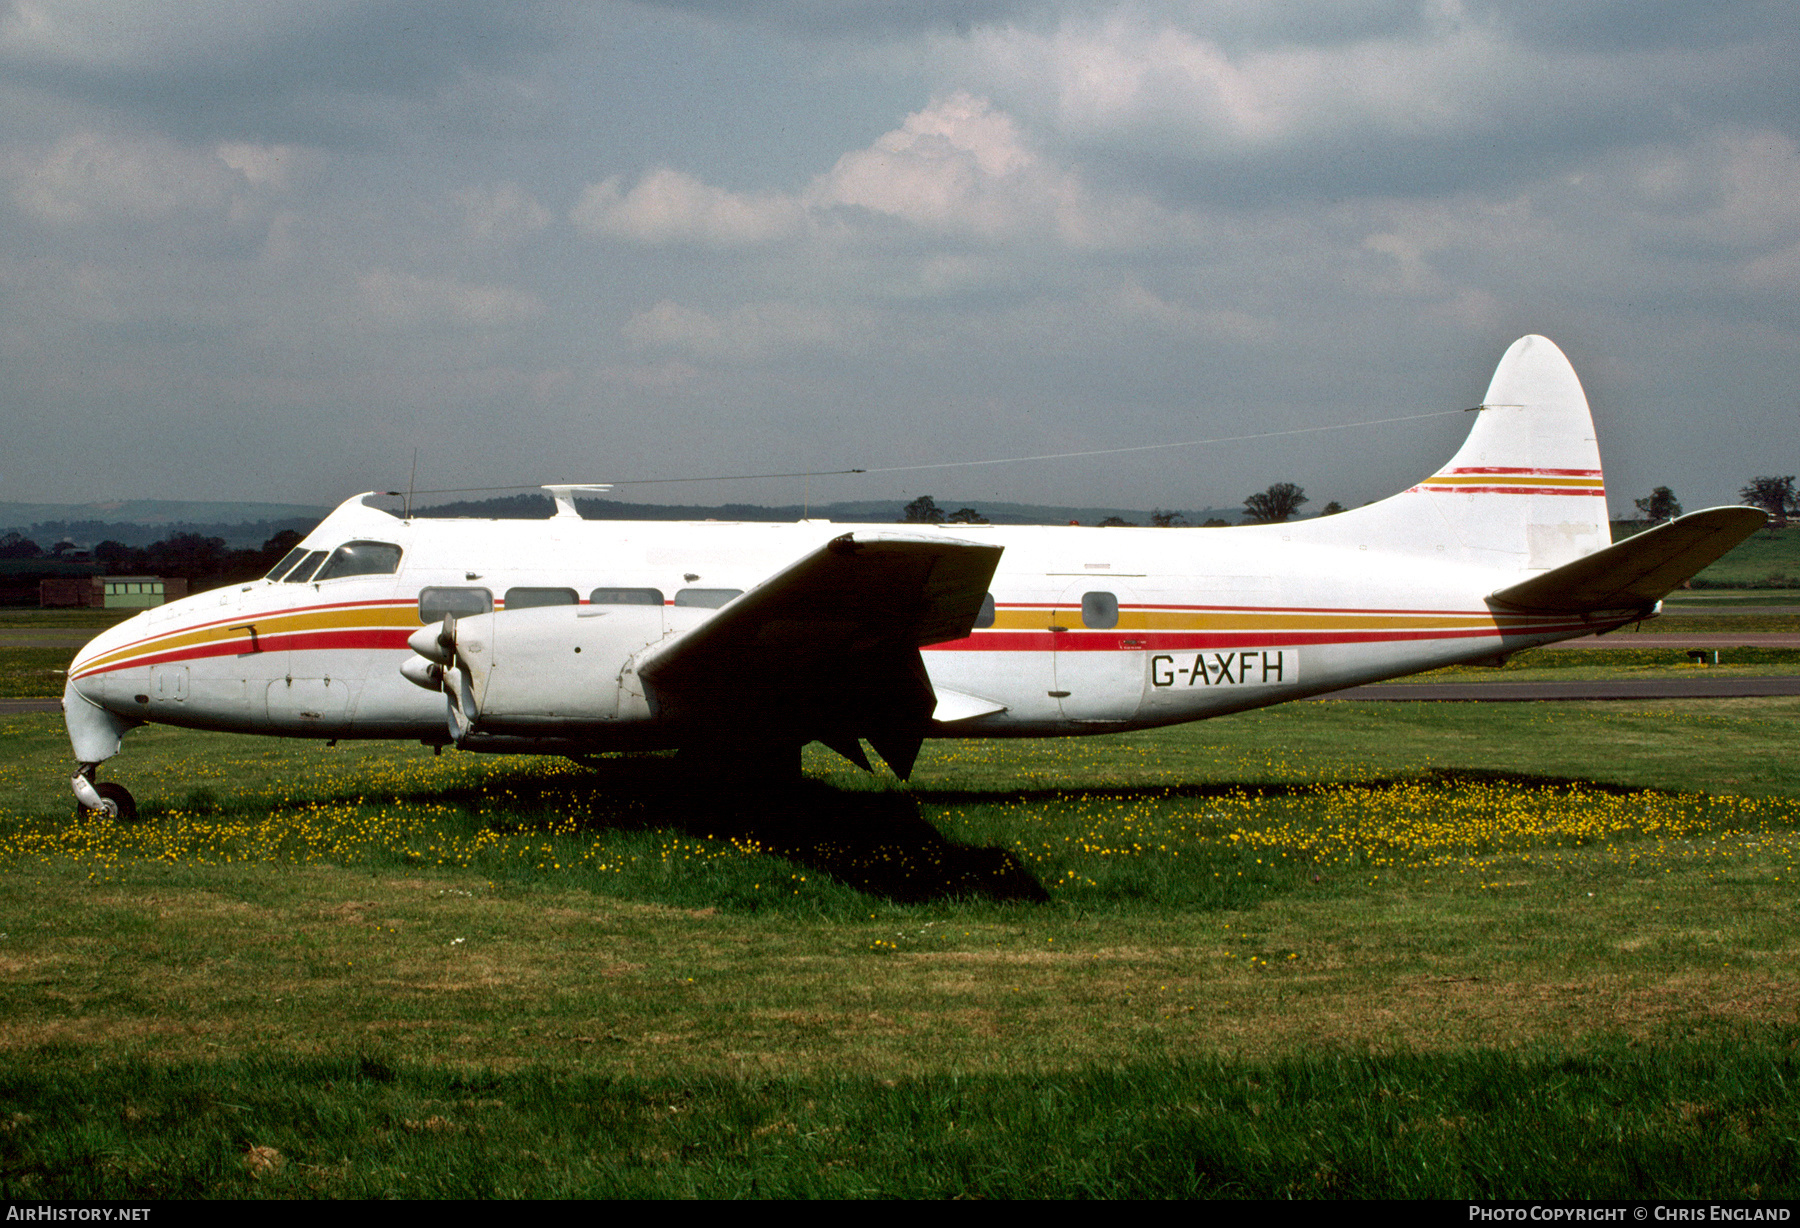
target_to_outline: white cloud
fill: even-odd
[[[65,226],[121,219],[164,221],[195,214],[221,213],[231,220],[245,220],[261,201],[287,187],[295,174],[319,167],[320,156],[295,146],[227,142],[207,151],[156,138],[126,139],[86,131],[70,134],[39,156],[16,156],[9,165],[15,203],[40,220]]]
[[[832,309],[821,306],[770,300],[751,302],[716,315],[665,300],[645,311],[634,314],[623,328],[624,337],[635,347],[647,350],[676,352],[707,360],[759,360],[807,350],[852,348],[862,344],[874,327],[873,313],[863,309]]]
[[[69,225],[118,215],[157,219],[192,210],[219,209],[227,203],[237,175],[218,158],[161,141],[120,142],[88,131],[67,136],[41,157],[14,164],[14,198],[20,207],[44,221]]]
[[[805,210],[795,198],[778,194],[746,194],[730,192],[673,169],[660,168],[647,173],[627,192],[622,190],[619,175],[586,187],[570,216],[574,225],[588,233],[649,243],[697,242],[729,246],[763,242],[798,235],[806,226]]]
[[[225,142],[216,147],[215,154],[220,161],[243,176],[251,186],[279,191],[289,189],[300,176],[318,173],[324,163],[322,157],[314,151],[297,146],[281,144],[265,145],[246,142]]]
[[[553,217],[531,194],[515,183],[504,182],[490,187],[470,188],[454,192],[451,196],[462,212],[462,230],[465,238],[481,247],[508,248],[545,229]]]
[[[1149,130],[1175,138],[1188,154],[1276,144],[1370,127],[1411,132],[1450,131],[1490,122],[1496,98],[1510,97],[1533,67],[1502,34],[1456,16],[1409,32],[1322,45],[1294,42],[1231,49],[1202,33],[1125,8],[1098,19],[1068,20],[1049,30],[1019,25],[983,27],[943,47],[958,69],[997,93],[1026,100],[1065,133],[1091,136]]]
[[[692,242],[735,246],[807,237],[854,237],[873,217],[891,220],[920,233],[1001,241],[1050,237],[1077,246],[1111,246],[1161,240],[1184,224],[1141,197],[1095,194],[1076,173],[1060,167],[1029,145],[1012,117],[978,97],[960,91],[938,99],[865,148],[843,154],[829,170],[795,193],[736,194],[669,167],[648,172],[626,191],[618,175],[586,188],[570,219],[587,233],[648,243]]]
[[[364,307],[378,322],[401,327],[440,325],[472,327],[499,327],[524,322],[543,314],[544,306],[535,295],[501,285],[472,285],[446,277],[431,277],[379,268],[358,276],[357,284]]]

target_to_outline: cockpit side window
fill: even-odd
[[[996,611],[994,597],[990,591],[984,595],[981,607],[972,625],[974,629],[986,629],[994,626],[996,619]]]
[[[278,580],[308,553],[304,547],[296,547],[286,555],[266,574],[264,578],[271,581]]]
[[[398,570],[402,554],[401,547],[389,543],[373,541],[353,541],[339,547],[314,578],[317,582],[354,576],[395,574]]]
[[[459,618],[487,613],[493,609],[492,592],[486,588],[470,587],[428,587],[420,590],[418,607],[420,621],[424,624],[440,623],[450,613]]]
[[[303,583],[311,579],[313,574],[326,559],[328,552],[321,550],[308,553],[295,568],[282,579],[286,583]]]

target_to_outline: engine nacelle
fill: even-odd
[[[652,711],[632,664],[637,653],[663,638],[662,609],[653,606],[548,606],[447,619],[442,628],[424,628],[414,639],[454,660],[440,672],[450,707],[451,733],[459,742],[471,733],[540,736],[568,735],[652,718]],[[427,676],[430,662],[413,657],[411,672]]]

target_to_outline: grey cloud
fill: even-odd
[[[1231,48],[1204,27],[1122,9],[1045,31],[1007,25],[940,42],[942,76],[978,87],[1028,123],[1043,141],[1114,175],[1154,188],[1169,201],[1249,206],[1294,199],[1327,200],[1356,195],[1432,195],[1536,179],[1611,148],[1688,135],[1703,125],[1772,121],[1791,131],[1800,99],[1791,68],[1800,42],[1776,30],[1726,46],[1598,51],[1541,47],[1518,40],[1500,23],[1458,18],[1358,41]]]
[[[701,16],[729,24],[759,24],[806,36],[874,38],[907,35],[926,29],[966,29],[978,24],[1006,18],[1025,17],[1046,7],[1040,0],[924,0],[898,5],[885,0],[664,0],[645,0],[646,6]]]
[[[525,2],[494,5],[467,0],[428,4],[405,0],[271,2],[257,5],[186,3],[181,0],[135,0],[93,10],[15,5],[0,27],[0,70],[13,87],[28,87],[72,102],[142,117],[169,133],[193,140],[226,136],[330,142],[363,140],[392,121],[376,100],[423,99],[481,77],[516,72],[555,46],[557,34],[573,21],[562,4]]]

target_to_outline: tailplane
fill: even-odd
[[[1646,609],[1765,525],[1767,516],[1758,509],[1746,507],[1720,507],[1688,515],[1491,594],[1492,601],[1525,611],[1559,613],[1586,613],[1609,610]]]

